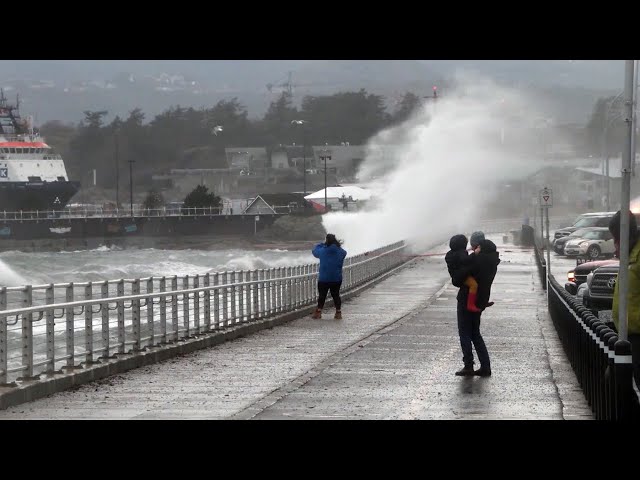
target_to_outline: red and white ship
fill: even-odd
[[[21,119],[19,113],[19,101],[14,106],[7,103],[4,92],[0,90],[0,211],[62,210],[79,189],[79,182],[69,180],[62,157],[54,153],[34,129],[30,119]]]

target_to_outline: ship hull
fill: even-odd
[[[76,181],[66,181],[64,182],[10,182],[0,183],[0,211],[8,212],[13,211],[60,210],[64,209],[68,202],[78,191],[80,187],[80,183]]]

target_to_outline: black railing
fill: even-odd
[[[597,420],[624,421],[640,421],[640,398],[633,379],[633,369],[631,361],[631,346],[629,342],[620,340],[616,332],[597,318],[574,297],[558,284],[553,275],[549,275],[547,288],[548,298],[548,309],[557,332],[587,400]]]

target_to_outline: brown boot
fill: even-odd
[[[334,319],[339,320],[341,320],[342,319],[342,315],[340,310],[338,310],[335,312]]]
[[[317,308],[316,308],[312,315],[312,318],[315,319],[321,319],[322,317],[322,310]]]

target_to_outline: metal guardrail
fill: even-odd
[[[640,395],[634,383],[630,342],[619,340],[616,332],[603,323],[558,284],[552,274],[548,277],[548,306],[551,317],[575,373],[597,420],[624,421],[640,421]]]
[[[149,346],[161,345],[250,322],[256,321],[312,305],[318,300],[316,287],[318,267],[318,263],[295,266],[245,271],[229,271],[196,275],[126,279],[96,282],[0,287],[0,384],[11,382],[95,362],[99,358],[110,358],[119,353],[138,352]],[[407,261],[404,241],[345,259],[343,271],[343,289],[348,291]]]
[[[111,210],[103,208],[67,208],[63,210],[5,211],[0,211],[0,220],[13,221],[45,220],[53,219],[118,218],[132,218],[131,209],[115,209]],[[227,207],[206,207],[204,208],[170,208],[152,209],[134,208],[132,217],[156,217],[179,216],[187,217],[210,216],[222,216],[241,215],[241,213],[232,214]],[[287,214],[296,210],[289,206],[275,206],[271,209],[264,207],[256,206],[256,210],[247,215],[275,214]]]

